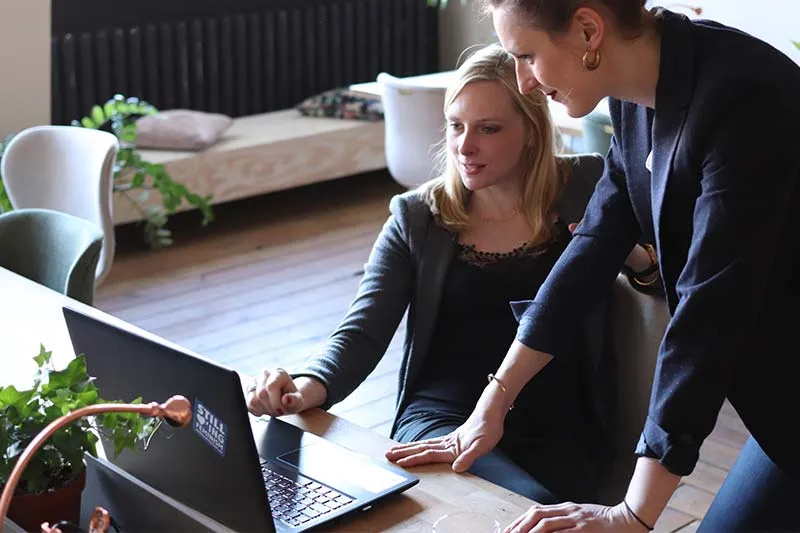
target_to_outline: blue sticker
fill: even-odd
[[[201,437],[218,453],[224,458],[228,431],[227,425],[217,416],[213,413],[201,402],[195,398],[192,426],[194,431]]]

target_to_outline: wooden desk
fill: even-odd
[[[53,359],[57,369],[66,364],[74,355],[61,310],[65,304],[87,314],[167,344],[175,345],[94,308],[79,303],[0,267],[0,291],[4,296],[4,304],[0,309],[0,372],[3,384],[16,383],[23,387],[29,386],[35,367],[32,357],[38,353],[40,343],[53,352]],[[459,475],[454,473],[445,464],[411,469],[420,479],[420,483],[399,496],[383,502],[371,510],[343,523],[336,531],[367,531],[428,532],[439,517],[455,510],[466,509],[487,512],[504,526],[525,511],[532,501],[469,474]],[[384,462],[383,453],[391,443],[389,439],[318,409],[287,417],[287,421],[353,451]],[[145,401],[163,401],[163,398],[144,398]]]
[[[563,105],[548,98],[548,103],[553,121],[561,133],[573,137],[580,137],[583,133],[582,119],[569,116]],[[452,70],[403,78],[402,80],[412,85],[446,90],[454,80],[456,72]],[[382,96],[382,87],[377,81],[350,85],[349,90],[354,93],[366,96]],[[604,98],[594,111],[609,115],[607,102]],[[613,129],[609,127],[611,131],[607,133],[613,133]]]

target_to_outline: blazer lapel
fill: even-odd
[[[672,173],[672,164],[685,122],[692,96],[694,60],[690,22],[686,17],[665,11],[660,21],[662,36],[659,76],[656,93],[656,103],[652,134],[651,204],[656,242],[660,258],[665,256],[661,253],[662,243],[662,230],[664,199],[669,180],[679,178]],[[662,270],[669,266],[662,261]]]

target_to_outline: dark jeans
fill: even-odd
[[[747,441],[736,462],[724,482],[705,517],[698,529],[698,533],[724,533],[747,532],[771,533],[800,531],[800,513],[797,507],[800,502],[800,479],[794,478],[774,464],[751,436]]]
[[[571,472],[570,465],[577,465],[577,461],[555,459],[550,453],[539,453],[533,449],[529,450],[525,458],[527,464],[521,465],[513,460],[501,450],[503,441],[495,449],[476,460],[468,471],[495,484],[543,504],[553,504],[562,502],[566,499],[577,501],[589,501],[590,495],[583,496],[583,487],[589,487],[593,485],[589,480],[592,476],[584,475],[584,472]],[[401,442],[408,442],[443,436],[457,429],[458,424],[447,424],[424,426],[413,424],[399,427],[393,438]],[[564,484],[565,480],[585,480],[580,489]],[[558,491],[565,493],[565,497],[555,496]],[[537,473],[538,479],[532,473]]]

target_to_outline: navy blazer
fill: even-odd
[[[573,240],[533,301],[514,304],[520,325],[517,338],[527,346],[556,356],[587,304],[606,295],[632,245],[640,240],[656,243],[665,290],[672,317],[660,347],[649,411],[636,454],[656,458],[674,474],[689,475],[698,460],[700,445],[713,429],[722,403],[728,398],[757,442],[778,465],[800,476],[800,454],[790,434],[800,408],[796,387],[800,374],[800,353],[796,341],[800,320],[797,295],[800,278],[800,189],[800,67],[772,47],[737,30],[709,21],[694,21],[664,10],[656,14],[661,33],[661,58],[654,110],[633,103],[610,100],[610,110],[615,133],[607,159],[607,166]],[[652,149],[652,174],[644,165]]]

